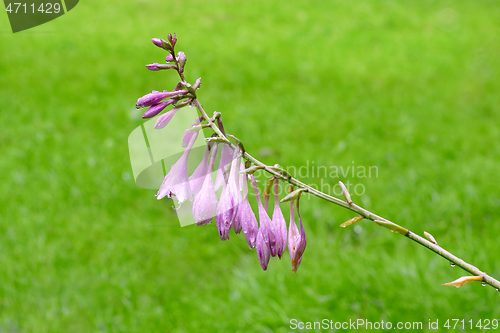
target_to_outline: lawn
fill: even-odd
[[[377,167],[371,178],[350,173],[336,177],[308,174],[298,179],[309,183],[335,185],[339,180],[359,185],[359,194],[351,193],[355,202],[417,233],[430,232],[444,248],[500,279],[500,171],[500,7],[496,1],[355,1],[143,1],[106,1],[86,0],[58,20],[12,35],[6,13],[0,21],[0,124],[0,332],[290,332],[290,320],[307,321],[364,319],[373,322],[427,322],[439,320],[441,330],[446,319],[500,319],[499,292],[475,282],[458,289],[440,285],[468,274],[423,247],[366,220],[346,229],[337,227],[355,214],[317,198],[305,195],[300,205],[308,242],[298,273],[291,273],[290,258],[272,259],[268,271],[261,270],[255,251],[249,250],[243,235],[231,235],[230,241],[221,242],[215,227],[180,226],[170,200],[156,201],[153,190],[140,188],[134,183],[128,149],[128,135],[144,122],[134,106],[137,98],[153,90],[172,89],[177,82],[175,73],[146,71],[144,64],[162,61],[165,53],[149,41],[175,31],[179,39],[177,48],[187,54],[186,77],[192,82],[201,75],[203,83],[198,95],[207,112],[221,111],[226,130],[242,140],[247,150],[265,163],[298,169],[302,166]]]

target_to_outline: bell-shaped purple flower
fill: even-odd
[[[191,190],[193,194],[193,197],[195,197],[201,189],[204,183],[207,173],[209,167],[208,163],[208,159],[210,152],[208,143],[206,148],[205,153],[201,162],[189,178]],[[216,153],[216,148],[215,151]]]
[[[227,145],[225,143],[222,147],[221,152],[221,158],[220,158],[218,170],[216,178],[215,187],[216,191],[220,189],[221,186],[226,182],[224,174],[227,165],[228,166],[231,162],[231,160],[233,153],[232,149]]]
[[[250,204],[248,200],[248,183],[246,174],[242,174],[245,178],[242,184],[243,188],[243,200],[238,208],[236,219],[240,222],[244,235],[251,250],[256,247],[256,239],[259,227],[257,220],[253,212]]]
[[[229,182],[228,186],[232,197],[233,202],[234,218],[232,223],[232,227],[235,233],[238,234],[242,231],[242,225],[241,221],[238,217],[238,211],[240,207],[242,202],[242,198],[240,184],[240,177],[241,157],[239,153],[239,148],[237,148],[233,157],[229,178]]]
[[[257,249],[259,253],[259,233],[267,247],[267,250],[271,256],[274,252],[276,256],[276,238],[274,234],[271,230],[271,220],[268,215],[263,206],[260,198],[256,179],[254,175],[250,175],[251,182],[254,189],[258,205],[259,219],[260,225],[257,237]],[[259,260],[263,269],[267,268],[267,262],[260,261],[264,258],[265,260],[266,256],[263,257],[259,256]],[[261,253],[265,254],[267,252],[261,248]],[[260,245],[262,247],[264,245]]]
[[[292,272],[296,272],[301,262],[303,253],[304,253],[306,245],[306,238],[299,210],[299,203],[297,199],[297,212],[299,217],[300,233],[295,222],[294,215],[294,208],[293,201],[291,201],[290,206],[290,221],[288,237],[288,245],[292,266]]]
[[[279,205],[278,187],[279,181],[276,177],[274,183],[274,192],[275,204],[272,219],[272,224],[276,234],[277,255],[281,259],[286,247],[287,241],[287,227],[285,219]]]
[[[270,258],[270,252],[268,244],[265,242],[262,228],[259,228],[256,239],[256,249],[259,261],[263,270],[267,270]]]
[[[217,203],[217,197],[212,179],[212,173],[214,165],[214,162],[217,151],[217,146],[214,146],[212,149],[210,161],[205,177],[202,177],[203,183],[201,190],[196,194],[193,204],[193,215],[194,219],[198,226],[203,225],[209,224],[212,220],[215,215],[216,211]]]
[[[223,188],[218,206],[217,205],[216,219],[217,229],[218,229],[221,240],[229,240],[229,232],[231,228],[232,224],[237,212],[237,206],[241,200],[241,194],[238,203],[235,194],[236,191],[234,187],[237,181],[235,174],[236,170],[236,166],[237,154],[239,154],[238,148],[234,153],[232,165],[228,179],[228,182],[223,182]],[[239,166],[238,171],[239,173]]]
[[[192,200],[192,195],[189,182],[187,165],[189,154],[197,138],[196,134],[192,139],[188,146],[178,161],[173,165],[163,181],[157,194],[157,200],[161,199],[166,196],[170,198],[173,193],[176,196],[179,204],[187,200]]]
[[[182,147],[187,147],[188,144],[191,138],[194,134],[194,131],[191,131],[192,128],[199,125],[203,119],[203,116],[200,116],[200,117],[196,119],[192,126],[191,126],[185,131],[183,136],[182,139]]]

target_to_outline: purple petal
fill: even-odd
[[[256,249],[259,261],[263,270],[267,270],[268,265],[270,258],[270,253],[268,245],[264,240],[263,231],[259,229],[256,240]]]
[[[168,105],[172,104],[175,100],[170,99],[170,100],[163,102],[161,102],[148,108],[146,112],[143,114],[142,118],[151,118],[155,116],[165,109]]]
[[[274,189],[275,205],[272,220],[272,224],[276,233],[277,254],[280,259],[284,253],[286,247],[287,239],[287,228],[285,219],[279,205],[278,188],[278,183],[279,183],[278,179],[275,179],[274,184]]]
[[[208,159],[210,152],[207,144],[207,148],[201,162],[190,177],[189,176],[189,180],[191,183],[191,188],[194,196],[196,196],[201,189],[204,184],[205,178],[208,177],[207,171],[209,166],[208,163]],[[212,178],[210,173],[210,179]]]
[[[145,95],[138,99],[137,103],[136,104],[137,107],[145,107],[155,105],[162,101],[164,99],[175,96],[187,94],[187,90],[178,90],[180,91],[166,92],[162,92],[156,91]]]
[[[259,232],[261,230],[264,241],[268,244],[270,252],[273,257],[277,255],[276,240],[275,231],[272,227],[272,222],[263,206],[260,198],[256,179],[254,175],[250,175],[251,182],[254,189],[258,205],[259,219],[260,225]]]
[[[223,188],[219,203],[217,207],[216,216],[216,223],[219,234],[221,240],[229,240],[229,233],[234,216],[233,204],[229,188],[230,187],[224,184]]]
[[[181,203],[187,200],[192,200],[192,195],[189,182],[188,175],[187,165],[189,154],[196,140],[196,136],[190,143],[180,158],[171,168],[169,172],[166,176],[157,194],[157,200],[161,199],[166,196],[171,197],[172,194],[174,194],[179,202]]]
[[[239,204],[237,218],[240,222],[242,227],[243,232],[248,244],[251,249],[255,248],[256,244],[256,238],[258,230],[258,223],[255,215],[253,212],[247,197],[245,197],[240,205]]]
[[[160,116],[157,120],[155,124],[155,129],[161,129],[167,126],[170,121],[175,114],[178,110],[179,109],[173,109],[168,112]]]
[[[149,70],[154,71],[158,71],[162,69],[158,66],[159,64],[157,63],[154,63],[146,65],[146,68]]]
[[[163,44],[161,43],[168,43],[164,40],[159,38],[152,38],[151,42],[152,41],[157,47],[163,48]]]
[[[225,167],[231,163],[231,161],[233,153],[232,149],[227,145],[222,143],[221,156],[219,163],[219,166],[216,179],[215,186],[216,191],[220,189],[220,188],[225,182],[224,173]]]

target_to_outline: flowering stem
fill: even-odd
[[[282,174],[275,169],[263,163],[249,154],[249,153],[243,150],[242,156],[255,165],[263,168],[268,173],[283,181],[302,189],[311,194],[357,213],[365,218],[373,221],[377,224],[397,233],[401,234],[434,252],[439,255],[448,260],[452,265],[456,265],[468,272],[477,276],[483,276],[482,282],[490,285],[500,291],[500,282],[477,268],[454,255],[435,243],[431,242],[407,229],[396,224],[365,209],[351,202],[351,203],[329,195],[314,188],[290,176]],[[235,146],[207,114],[196,96],[194,96],[193,102],[197,109],[213,130],[218,136],[234,149],[237,147]],[[175,55],[174,60],[178,67],[177,71],[183,83],[187,83]]]

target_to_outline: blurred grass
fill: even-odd
[[[500,8],[495,1],[360,1],[353,3],[337,1],[129,1],[85,1],[61,18],[28,31],[11,35],[6,14],[0,22],[0,88],[1,111],[0,210],[0,332],[106,332],[287,331],[291,317],[304,321],[364,319],[372,321],[414,321],[499,318],[498,293],[477,283],[458,289],[439,286],[465,274],[426,249],[364,221],[358,231],[338,229],[338,225],[353,215],[318,199],[305,200],[301,207],[309,242],[298,274],[291,274],[289,259],[272,260],[268,272],[261,272],[255,252],[249,251],[242,236],[231,236],[231,241],[221,243],[213,226],[180,228],[169,202],[156,202],[152,192],[133,185],[127,146],[127,135],[142,122],[133,105],[138,97],[153,89],[171,89],[176,82],[174,73],[146,72],[145,63],[160,62],[165,55],[148,40],[176,31],[179,47],[188,55],[187,75],[190,80],[203,76],[200,98],[207,111],[222,111],[227,130],[243,140],[247,149],[268,164],[300,167],[308,161],[325,166],[378,166],[378,178],[340,178],[365,185],[365,195],[352,197],[374,211],[419,233],[429,230],[444,247],[499,279],[500,155],[500,80]],[[340,179],[323,179],[332,185]]]

